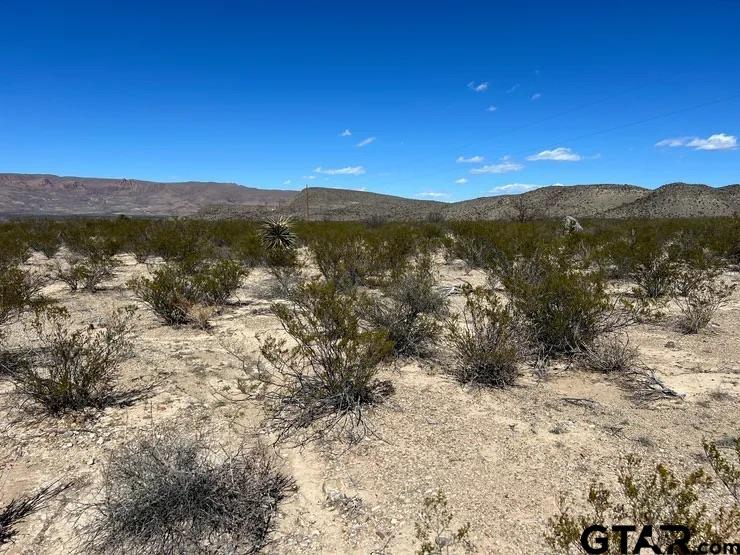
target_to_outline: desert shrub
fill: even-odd
[[[87,553],[140,554],[210,553],[256,553],[268,543],[279,504],[295,484],[291,478],[278,471],[276,462],[261,449],[240,449],[233,453],[217,451],[199,434],[186,434],[171,427],[161,427],[122,445],[113,455],[104,470],[102,498],[87,509],[93,520],[84,529],[83,551]]]
[[[705,282],[695,286],[684,298],[676,296],[675,300],[681,313],[677,323],[679,328],[685,333],[691,334],[697,333],[709,324],[719,308],[725,305],[735,288],[735,284],[729,285],[721,281]]]
[[[604,373],[624,373],[633,370],[639,359],[639,351],[637,347],[630,345],[629,338],[626,334],[622,335],[615,334],[599,338],[594,341],[593,345],[583,348],[580,354],[582,365],[589,370]]]
[[[633,256],[630,276],[637,285],[639,294],[650,299],[659,299],[669,295],[672,291],[678,276],[678,267],[673,253],[665,242],[653,241],[645,241],[644,243],[638,242],[633,245]]]
[[[102,281],[113,276],[113,271],[118,264],[114,257],[103,255],[98,255],[83,257],[73,254],[65,258],[65,265],[57,264],[56,278],[66,283],[72,292],[82,289],[88,292],[95,292]]]
[[[393,351],[398,356],[421,356],[427,354],[440,335],[441,327],[436,318],[445,312],[448,304],[446,296],[436,289],[436,278],[432,269],[432,261],[427,255],[418,258],[413,266],[403,274],[392,281],[384,290],[384,296],[367,304],[367,319],[377,329],[384,329],[388,331],[388,337],[394,346]]]
[[[606,285],[602,274],[573,267],[566,260],[554,259],[544,255],[518,263],[503,275],[502,281],[510,298],[514,312],[528,324],[532,336],[543,350],[550,354],[572,354],[588,347],[602,334],[618,330],[634,321],[633,309],[622,298],[611,299],[605,289]]]
[[[97,408],[134,398],[134,392],[123,393],[116,391],[117,372],[120,364],[130,356],[133,308],[127,307],[113,313],[101,328],[69,329],[69,316],[63,311],[47,311],[36,319],[33,325],[40,347],[28,353],[26,362],[17,366],[11,377],[19,394],[37,403],[50,413],[57,413],[90,407]]]
[[[596,524],[604,526],[629,523],[641,530],[642,526],[662,523],[683,525],[691,529],[691,541],[686,552],[691,553],[701,543],[722,543],[734,538],[740,531],[740,506],[727,489],[723,491],[713,487],[713,482],[703,469],[695,470],[683,478],[679,478],[666,466],[659,464],[652,469],[643,464],[635,455],[629,455],[618,472],[618,491],[612,491],[602,483],[592,482],[587,497],[588,510],[581,514],[574,514],[566,494],[561,495],[559,514],[549,520],[546,542],[554,552],[563,554],[586,553],[580,542],[583,531],[589,526]],[[667,547],[677,538],[668,531],[655,529],[653,544]],[[620,553],[620,533],[609,531],[606,535],[609,541],[609,553],[614,554]],[[709,512],[706,502],[711,500],[717,510]]]
[[[415,525],[416,539],[421,543],[416,555],[447,555],[461,550],[467,552],[472,546],[468,538],[471,524],[467,523],[455,530],[451,526],[454,516],[448,506],[448,502],[444,492],[440,490],[434,495],[425,497],[421,511],[418,513]]]
[[[502,304],[493,291],[487,289],[466,287],[464,291],[465,297],[465,304],[460,318],[452,318],[447,323],[447,339],[454,357],[453,370],[460,382],[502,387],[511,385],[516,381],[518,374],[517,363],[521,360],[523,353],[522,329],[512,311],[510,306]]]
[[[8,504],[0,507],[0,546],[12,542],[17,533],[16,526],[31,515],[41,509],[52,499],[64,491],[71,487],[71,483],[56,483],[42,487],[34,493],[29,495],[25,495],[11,500]]]
[[[41,305],[50,302],[39,294],[45,282],[44,278],[40,277],[15,266],[0,268],[0,337],[2,337],[2,327],[18,316],[26,309]]]
[[[191,311],[195,305],[216,306],[225,305],[247,274],[247,270],[240,264],[234,261],[224,259],[215,261],[202,261],[195,263],[167,263],[154,270],[151,278],[142,277],[129,282],[129,286],[140,299],[151,307],[154,312],[167,324],[178,325],[192,322]]]
[[[704,441],[703,446],[706,458],[716,476],[724,486],[727,491],[734,497],[736,503],[740,506],[740,438],[735,438],[733,445],[733,454],[729,457],[725,457],[715,443]]]
[[[267,364],[260,363],[258,372],[254,375],[246,359],[242,359],[250,379],[242,381],[239,386],[242,392],[264,398],[267,402],[271,422],[278,433],[278,441],[313,427],[307,438],[322,436],[338,427],[339,432],[367,431],[364,408],[380,401],[390,390],[390,383],[379,381],[377,366],[392,349],[386,331],[368,330],[361,326],[361,303],[355,293],[341,294],[333,283],[313,281],[303,284],[294,290],[290,303],[275,303],[272,308],[282,327],[296,344],[289,347],[286,340],[268,336],[260,341],[260,352]]]
[[[367,251],[367,246],[361,237],[354,233],[352,229],[344,229],[340,228],[328,230],[308,240],[308,244],[320,272],[326,280],[333,283],[338,289],[347,289],[365,283],[371,271],[371,261]]]

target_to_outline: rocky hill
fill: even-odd
[[[740,213],[740,184],[721,187],[672,183],[653,190],[626,184],[600,184],[545,187],[518,195],[501,195],[451,203],[413,199],[360,191],[314,187],[300,191],[268,190],[242,186],[232,183],[193,182],[163,183],[124,179],[106,179],[27,174],[0,174],[0,215],[103,215],[122,214],[148,216],[171,215],[217,218],[241,217],[260,218],[269,213],[289,214],[301,218],[308,216],[311,220],[358,220],[374,218],[389,220],[421,220],[429,218],[462,219],[502,219],[561,218],[565,216],[610,218],[731,216]]]

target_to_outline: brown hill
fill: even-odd
[[[368,192],[315,187],[300,191],[267,190],[212,182],[160,183],[136,180],[84,178],[26,174],[0,174],[0,214],[11,215],[195,215],[211,218],[245,217],[258,218],[270,212],[289,214],[302,218],[308,213],[311,220],[356,220],[374,218],[393,220],[421,220],[430,217],[443,217],[447,219],[509,219],[542,217],[561,218],[567,215],[578,217],[607,217],[611,218],[729,216],[740,213],[740,184],[716,188],[703,185],[671,184],[652,190],[630,185],[606,184],[545,187],[521,194],[486,197],[453,203],[411,199]]]
[[[212,204],[248,206],[275,207],[285,203],[295,196],[296,191],[268,190],[246,187],[231,183],[196,182],[164,183],[125,179],[67,177],[39,174],[6,174],[0,174],[0,213],[20,215],[105,215],[118,214],[141,215],[191,215]]]

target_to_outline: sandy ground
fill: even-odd
[[[686,397],[638,404],[624,387],[610,377],[555,365],[547,380],[535,380],[530,367],[523,366],[520,384],[506,391],[464,388],[449,377],[444,361],[403,361],[383,369],[382,377],[393,381],[397,390],[388,403],[375,411],[372,423],[377,434],[348,451],[342,445],[310,445],[302,449],[282,447],[275,451],[299,488],[282,506],[275,541],[266,551],[278,553],[414,553],[414,523],[424,497],[442,488],[456,517],[453,524],[471,522],[470,537],[478,553],[547,553],[543,538],[547,520],[556,512],[559,491],[570,491],[581,501],[593,477],[611,483],[621,456],[635,452],[648,461],[664,461],[682,471],[700,464],[701,440],[737,437],[740,430],[740,287],[707,331],[691,337],[677,332],[671,324],[671,309],[663,321],[629,328],[630,340],[639,347],[643,362],[664,377],[667,383]],[[73,553],[77,546],[76,527],[86,521],[80,507],[100,493],[100,474],[110,452],[138,432],[177,418],[208,430],[212,438],[227,447],[235,445],[258,429],[262,411],[258,403],[229,401],[242,374],[240,365],[221,344],[240,343],[257,361],[256,333],[279,332],[279,322],[270,314],[271,276],[258,268],[250,274],[233,305],[214,318],[211,331],[163,326],[143,304],[136,316],[135,357],[123,365],[121,383],[125,386],[158,383],[151,397],[127,408],[107,408],[102,414],[79,417],[50,418],[19,402],[10,383],[0,379],[0,502],[60,478],[74,480],[74,487],[24,523],[10,553]],[[115,277],[96,293],[69,293],[61,283],[49,285],[45,292],[58,298],[79,325],[94,323],[116,307],[138,302],[124,284],[131,277],[148,271],[131,256],[124,256]],[[439,266],[441,284],[484,283],[485,275],[455,264]],[[41,271],[48,262],[39,254],[31,262]],[[343,505],[331,502],[339,493],[354,500]],[[739,273],[726,273],[725,280],[739,282]],[[14,326],[13,337],[22,337],[22,326]]]

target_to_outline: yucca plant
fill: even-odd
[[[294,248],[297,242],[297,236],[293,229],[292,219],[288,216],[278,216],[280,217],[267,218],[260,227],[259,234],[264,247],[268,250],[286,250]]]

